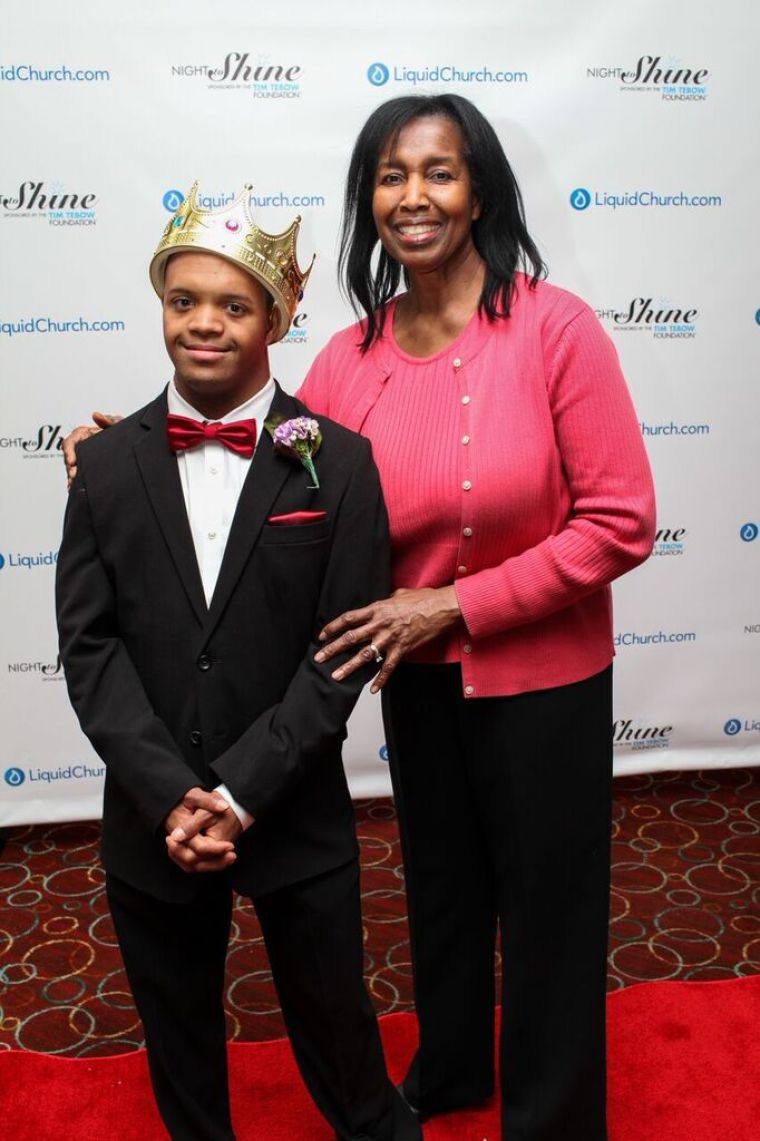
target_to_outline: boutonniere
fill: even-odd
[[[312,480],[311,488],[318,489],[319,483],[313,461],[322,443],[322,436],[317,419],[300,416],[286,420],[280,416],[274,416],[266,419],[263,427],[271,434],[275,451],[301,463],[309,474]]]

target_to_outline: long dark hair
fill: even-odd
[[[378,161],[389,138],[395,141],[403,128],[413,120],[431,116],[444,116],[460,127],[474,196],[480,204],[480,217],[472,222],[473,244],[487,266],[479,307],[492,320],[509,316],[514,273],[521,266],[529,274],[532,288],[547,269],[527,229],[519,186],[494,129],[478,109],[467,99],[450,93],[432,96],[410,95],[386,101],[372,113],[359,134],[350,161],[345,192],[338,268],[342,287],[358,316],[366,316],[367,324],[361,348],[364,353],[382,332],[385,318],[384,305],[397,293],[403,267],[381,247],[374,272],[371,259],[379,238],[371,210]]]

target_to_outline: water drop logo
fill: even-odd
[[[379,755],[380,759],[386,762],[388,761],[388,748],[385,743],[379,750]]]
[[[743,525],[740,530],[740,537],[745,542],[751,542],[757,539],[760,529],[756,523],[752,522],[748,522]]]
[[[367,78],[372,85],[377,87],[385,85],[388,81],[390,77],[390,72],[388,67],[382,62],[376,62],[371,64],[367,71]]]
[[[587,188],[580,187],[573,190],[570,195],[570,204],[575,210],[582,211],[586,210],[591,205],[591,193]]]
[[[174,189],[169,189],[163,196],[162,202],[165,209],[172,214],[176,212],[182,204],[184,200],[184,195],[181,191]]]
[[[5,783],[12,787],[19,787],[25,782],[25,772],[19,768],[13,767],[6,770],[4,775]]]
[[[742,722],[738,719],[732,718],[727,721],[724,726],[724,731],[727,736],[736,736],[742,729]]]

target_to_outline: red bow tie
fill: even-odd
[[[256,442],[256,420],[250,419],[225,423],[220,422],[198,421],[188,417],[170,413],[167,417],[167,436],[170,449],[176,453],[197,446],[207,440],[216,440],[237,454],[249,458],[253,455]]]

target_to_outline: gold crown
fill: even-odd
[[[280,338],[286,334],[296,310],[313,265],[314,258],[305,273],[299,269],[296,252],[296,241],[301,219],[299,214],[287,230],[277,235],[270,235],[256,225],[250,211],[251,184],[246,184],[235,200],[216,209],[204,209],[197,204],[198,183],[194,182],[187,196],[165,228],[161,241],[150,264],[150,279],[159,297],[163,296],[166,264],[171,254],[185,250],[195,250],[216,254],[241,267],[261,283],[273,298],[282,318]]]

